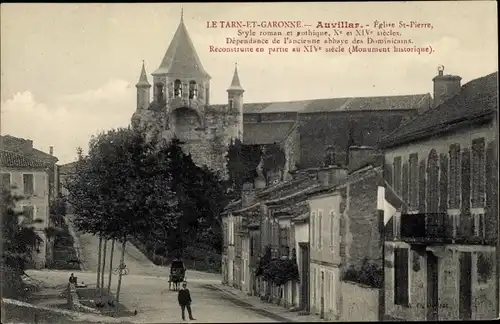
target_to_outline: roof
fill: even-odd
[[[228,89],[228,91],[244,91],[240,83],[237,67],[236,65],[235,68],[232,81],[230,86]]]
[[[295,120],[292,122],[272,122],[250,123],[244,123],[243,142],[245,145],[264,144],[268,144],[281,143],[289,134],[292,130],[296,124]]]
[[[141,71],[140,77],[138,82],[136,85],[136,87],[149,87],[151,86],[149,82],[148,81],[146,72],[144,62],[143,60]]]
[[[6,136],[1,136],[2,148],[5,150],[18,153],[31,158],[52,163],[56,163],[58,160],[58,158],[54,156],[37,149],[33,148],[33,140],[21,138],[9,135],[4,135]]]
[[[300,222],[304,222],[308,221],[309,217],[309,212],[307,212],[305,213],[293,218],[292,221],[292,222],[296,222],[296,223]]]
[[[297,101],[280,102],[254,103],[244,104],[244,113],[265,113],[288,112],[308,113],[321,112],[363,111],[384,110],[408,110],[420,108],[429,105],[431,96],[428,94],[423,94],[392,96],[362,97],[331,98],[329,99],[316,99]]]
[[[172,74],[180,76],[210,78],[209,74],[204,69],[199,58],[182,18],[171,42],[159,67],[153,74]]]
[[[462,86],[460,93],[437,107],[424,112],[403,124],[397,129],[382,140],[381,147],[387,147],[396,146],[404,143],[422,138],[439,133],[447,132],[464,123],[486,115],[490,115],[499,108],[497,103],[498,93],[498,71],[473,80]]]
[[[9,151],[1,150],[0,153],[0,166],[8,168],[15,168],[38,169],[44,169],[49,167],[47,163],[27,156],[17,153]]]
[[[74,170],[75,167],[78,162],[79,161],[75,161],[73,162],[72,162],[65,164],[59,166],[59,173],[62,174],[68,173]]]

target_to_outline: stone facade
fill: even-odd
[[[384,142],[385,154],[384,178],[405,203],[401,208],[402,217],[397,214],[389,223],[385,247],[385,310],[387,315],[405,320],[461,320],[492,319],[497,317],[497,305],[495,289],[495,247],[498,237],[498,159],[496,153],[498,131],[494,116],[497,109],[496,92],[497,75],[495,73],[472,81],[462,87],[457,95],[448,100],[438,100],[439,106],[415,119],[397,131]],[[426,217],[424,234],[411,236],[405,229],[410,228],[416,233],[417,227],[404,224],[402,218],[415,213],[422,217]],[[432,236],[427,232],[433,229],[429,224],[443,229]],[[459,82],[459,78],[453,78],[454,82]]]

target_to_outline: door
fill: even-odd
[[[471,276],[472,261],[470,252],[460,252],[460,266],[459,299],[459,316],[460,320],[470,320],[472,316],[472,310],[471,303],[472,299]]]
[[[321,271],[321,282],[320,280],[321,285],[320,306],[320,318],[323,319],[324,319],[325,315],[325,284],[324,271]]]
[[[300,243],[301,263],[301,268],[302,278],[300,278],[301,289],[300,308],[305,311],[310,312],[309,295],[309,265],[310,267],[309,258],[309,247],[308,243]]]
[[[439,289],[438,278],[438,258],[431,252],[427,252],[427,307],[427,321],[438,321],[438,293]]]

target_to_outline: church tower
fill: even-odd
[[[230,86],[227,90],[228,96],[228,117],[232,119],[229,124],[228,134],[230,138],[238,138],[242,141],[243,129],[243,94],[245,90],[241,87],[237,66],[236,62],[233,77]]]
[[[150,101],[150,90],[151,86],[148,81],[144,63],[144,61],[143,60],[141,72],[138,83],[136,84],[137,92],[137,108],[138,110],[142,109],[146,109],[149,107]]]

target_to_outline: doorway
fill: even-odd
[[[471,305],[472,297],[472,285],[471,278],[472,260],[470,252],[460,252],[460,271],[459,294],[459,320],[470,320],[472,316],[472,309]]]
[[[320,308],[320,318],[323,319],[325,318],[325,280],[324,276],[325,272],[323,271],[321,271],[321,285]]]
[[[301,290],[300,307],[302,311],[310,312],[309,293],[309,273],[310,269],[309,250],[309,243],[299,243],[301,263],[301,272],[302,276],[300,281],[301,285]]]
[[[439,290],[439,281],[438,258],[431,252],[426,252],[427,268],[427,321],[437,321],[438,319],[439,303],[438,305],[439,298],[438,294]]]

